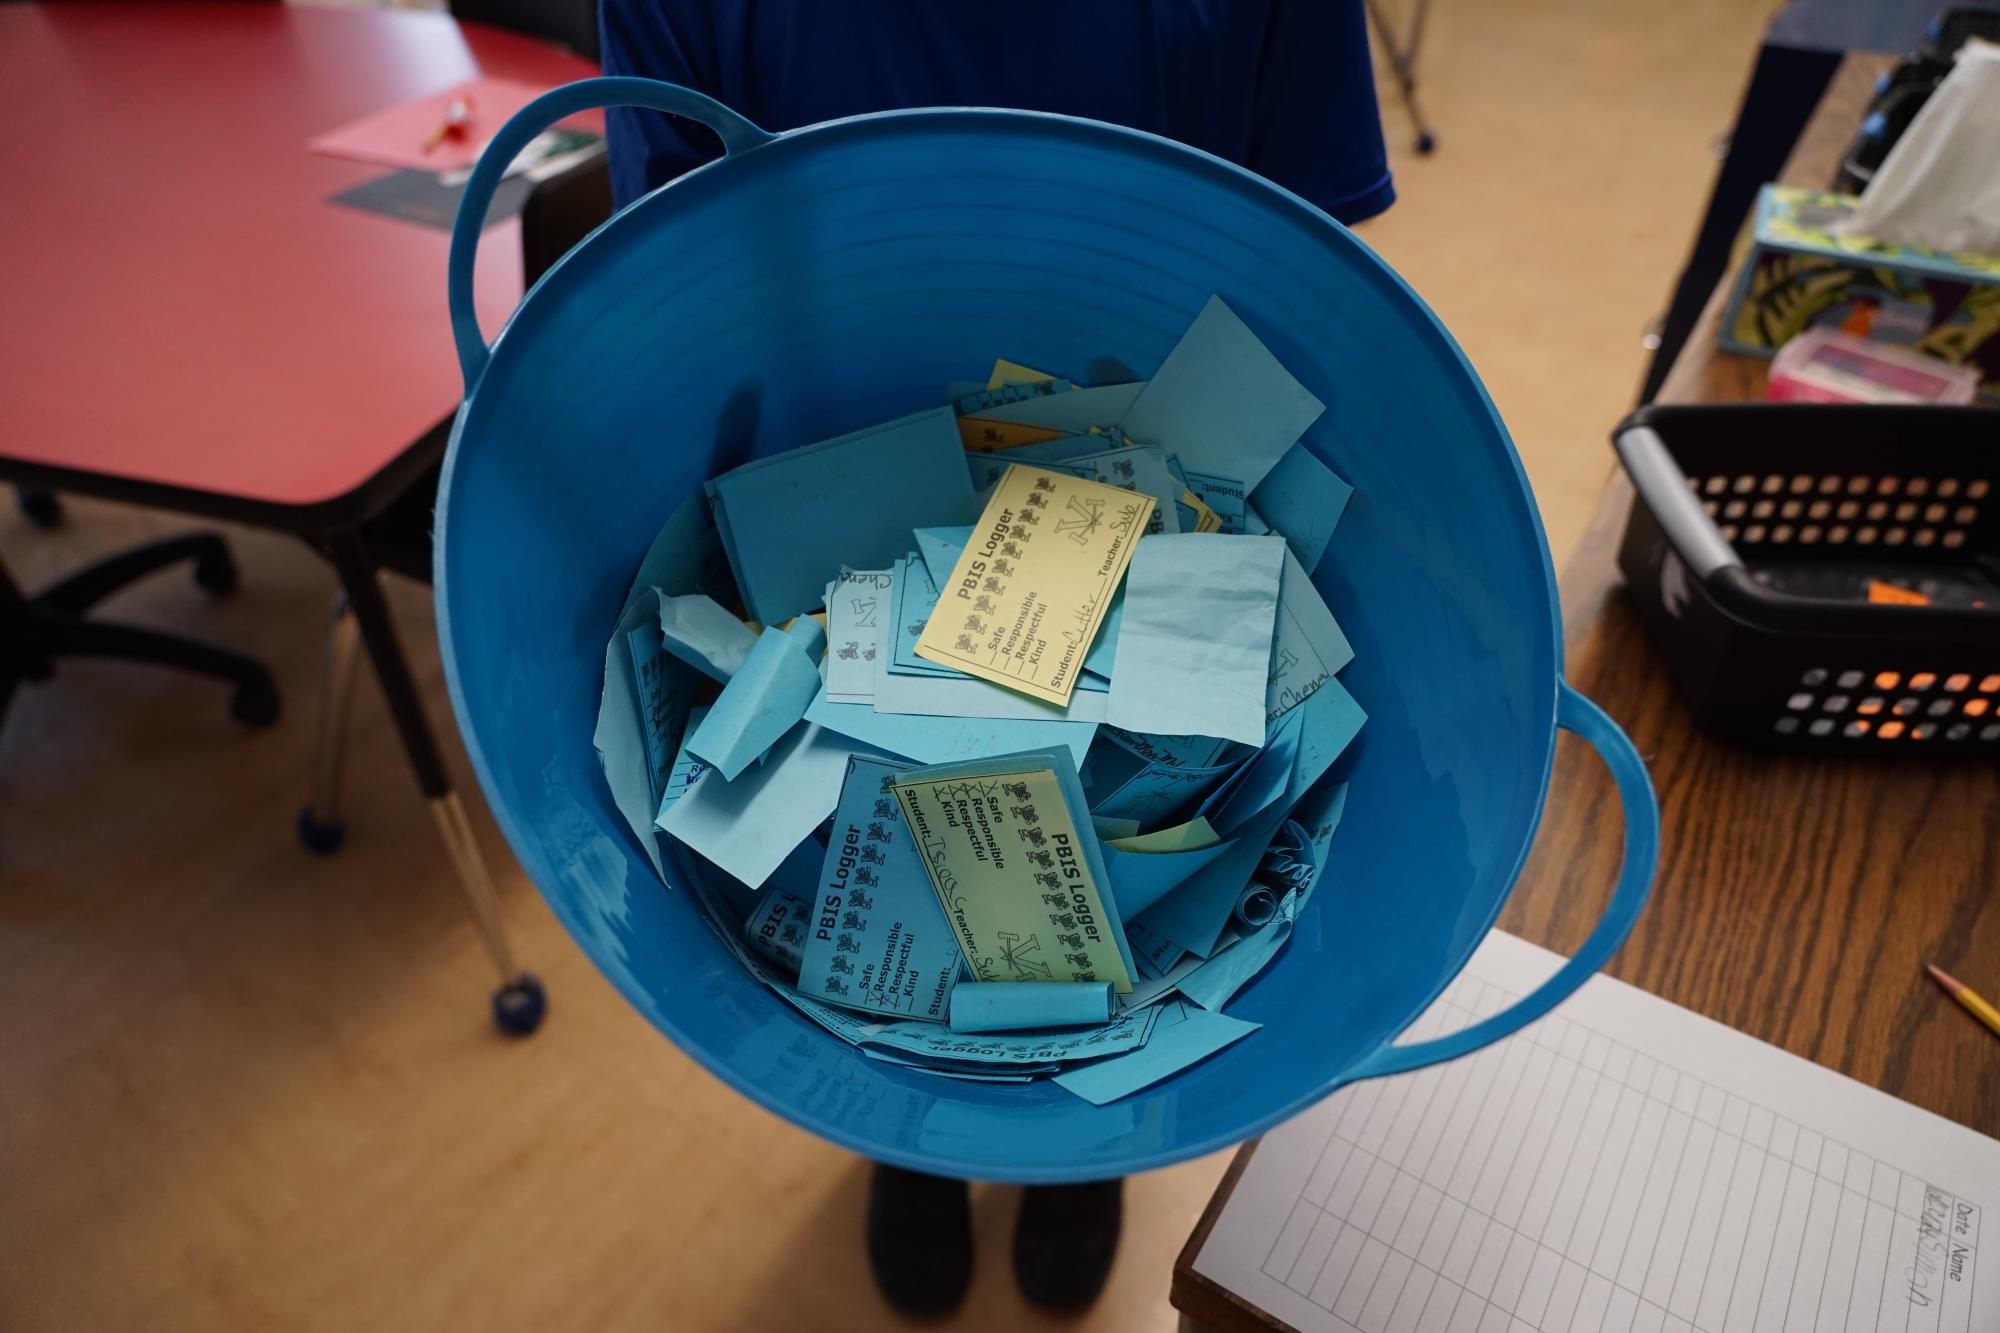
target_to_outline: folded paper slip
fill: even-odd
[[[1029,1030],[1105,1024],[1117,1016],[1118,1002],[1110,982],[1009,982],[963,982],[952,992],[948,1022],[953,1031],[970,1033]]]

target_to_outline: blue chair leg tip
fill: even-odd
[[[1427,132],[1420,135],[1415,143],[1416,150],[1419,155],[1430,155],[1436,148],[1436,137],[1432,134]]]
[[[346,830],[344,820],[337,818],[326,821],[319,820],[309,805],[300,810],[295,827],[300,843],[307,851],[316,856],[330,856],[343,845]]]
[[[496,1026],[509,1036],[525,1036],[534,1033],[544,1020],[547,1010],[547,995],[542,983],[532,974],[522,973],[496,991],[492,998],[492,1014]]]

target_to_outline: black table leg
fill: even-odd
[[[376,567],[361,537],[349,531],[329,539],[323,548],[340,576],[349,607],[372,662],[420,788],[429,805],[463,893],[502,983],[492,999],[495,1023],[509,1034],[524,1035],[539,1027],[547,1004],[540,982],[530,974],[518,971],[497,903],[497,895],[459,797],[451,787],[380,588]]]

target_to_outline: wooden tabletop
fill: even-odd
[[[1613,473],[1561,579],[1569,681],[1621,723],[1647,760],[1662,806],[1662,857],[1651,901],[1608,974],[1987,1134],[2000,1133],[2000,1043],[1942,995],[1922,974],[1932,960],[1990,995],[2000,995],[2000,770],[1990,765],[1793,758],[1747,752],[1712,739],[1697,728],[1621,589],[1614,558],[1633,494],[1621,471]],[[1615,879],[1621,850],[1619,812],[1611,782],[1584,746],[1564,736],[1536,847],[1498,925],[1565,955],[1583,943]],[[1768,363],[1715,350],[1727,280],[1714,295],[1662,389],[1662,403],[1761,400]],[[1889,57],[1848,56],[1779,179],[1823,188]],[[1241,1149],[1173,1269],[1172,1300],[1195,1324],[1218,1330],[1283,1328],[1192,1270],[1192,1264],[1255,1143]]]
[[[445,306],[446,231],[329,204],[328,196],[384,174],[385,168],[309,153],[308,138],[484,73],[547,86],[594,74],[594,66],[547,43],[435,14],[230,3],[62,4],[0,6],[0,174],[10,198],[0,209],[0,251],[9,256],[5,319],[0,322],[0,464],[81,473],[74,490],[102,477],[283,507],[338,498],[374,475],[456,407],[462,392]],[[489,333],[522,293],[518,231],[511,221],[488,230],[476,289]]]

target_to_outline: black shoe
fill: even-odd
[[[867,1243],[871,1269],[878,1288],[891,1307],[908,1318],[936,1319],[958,1308],[969,1287],[972,1265],[972,1235],[967,1186],[961,1181],[925,1175],[877,1163],[871,1181],[867,1221]]]
[[[1024,1296],[1034,1304],[1056,1311],[1080,1311],[1095,1301],[1103,1289],[1116,1253],[1122,1222],[1122,1180],[1113,1180],[1080,1185],[1031,1187],[1025,1191],[1015,1234],[1014,1257],[1017,1281]]]

